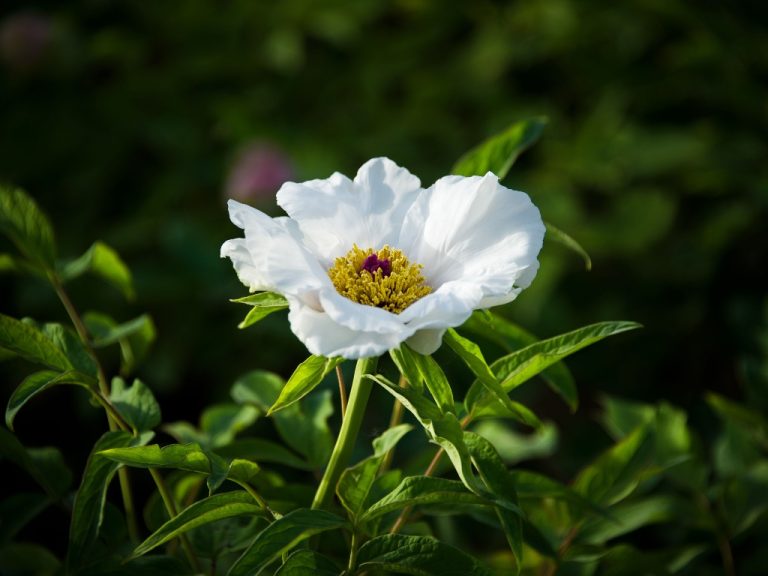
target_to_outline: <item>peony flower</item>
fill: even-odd
[[[545,229],[539,212],[525,193],[505,188],[491,172],[482,177],[445,176],[423,190],[419,179],[387,158],[375,158],[362,165],[353,181],[338,172],[327,179],[283,183],[276,200],[289,216],[272,218],[255,209],[230,199],[228,204],[231,221],[244,230],[244,238],[229,239],[222,246],[220,255],[231,259],[240,280],[253,291],[272,291],[282,294],[288,300],[290,328],[313,354],[353,359],[378,356],[404,342],[421,354],[430,354],[439,348],[445,329],[463,324],[474,310],[510,302],[531,283],[536,273]]]

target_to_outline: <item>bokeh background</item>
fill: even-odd
[[[537,282],[501,313],[543,338],[600,320],[636,320],[646,327],[576,355],[569,363],[582,394],[582,408],[574,416],[549,392],[530,391],[535,411],[566,429],[557,457],[543,466],[564,479],[611,440],[592,422],[602,393],[655,402],[663,398],[687,410],[706,436],[708,417],[701,394],[710,389],[743,401],[751,379],[768,376],[768,232],[768,4],[756,1],[596,0],[439,1],[435,0],[106,2],[102,0],[3,2],[0,8],[0,180],[26,188],[54,220],[62,258],[75,258],[98,237],[117,249],[134,273],[138,297],[127,303],[119,292],[85,279],[72,283],[72,296],[81,309],[105,310],[124,321],[147,310],[155,320],[159,339],[138,374],[158,393],[166,420],[195,420],[203,405],[226,398],[236,376],[257,366],[287,375],[306,354],[279,314],[242,333],[235,328],[246,309],[227,301],[245,294],[227,262],[218,258],[219,245],[239,232],[228,220],[224,201],[230,196],[275,213],[274,193],[282,181],[326,177],[335,170],[351,175],[369,157],[386,155],[418,175],[426,186],[446,173],[462,152],[517,120],[544,115],[550,120],[541,141],[521,157],[504,183],[529,193],[547,220],[580,240],[595,262],[589,273],[578,257],[555,244],[545,244]],[[27,443],[61,443],[82,460],[92,442],[81,443],[79,435],[104,428],[100,417],[67,391],[53,391],[16,422]],[[46,285],[31,279],[0,274],[0,307],[7,314],[66,319]],[[2,394],[6,398],[28,368],[18,362],[3,364]],[[751,401],[768,405],[768,399],[752,393]]]

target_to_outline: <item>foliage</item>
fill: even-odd
[[[229,391],[232,401],[205,407],[197,427],[185,420],[164,424],[151,379],[108,378],[103,357],[110,350],[119,356],[114,368],[126,375],[136,367],[154,338],[153,321],[146,315],[123,325],[101,312],[81,316],[69,295],[69,282],[86,269],[130,298],[134,293],[131,271],[116,251],[97,241],[83,257],[58,261],[53,229],[35,202],[21,190],[0,189],[0,229],[19,250],[11,257],[18,270],[49,282],[73,326],[0,316],[0,348],[4,358],[40,367],[12,392],[5,414],[8,427],[58,384],[73,384],[106,413],[109,428],[95,442],[73,485],[71,472],[58,448],[28,448],[12,432],[0,430],[0,454],[40,486],[6,494],[0,506],[7,521],[0,532],[0,572],[24,574],[188,574],[192,572],[240,574],[539,574],[654,573],[735,573],[734,562],[761,567],[761,553],[736,556],[734,547],[764,536],[765,491],[768,486],[768,414],[764,405],[744,405],[712,392],[706,398],[714,435],[693,429],[685,412],[666,402],[651,404],[605,396],[599,421],[612,441],[569,479],[556,479],[526,467],[510,466],[510,444],[529,454],[552,453],[551,425],[529,407],[524,393],[544,382],[573,410],[578,406],[577,388],[561,360],[598,341],[640,327],[633,322],[601,322],[540,341],[502,316],[480,311],[463,327],[446,334],[445,359],[422,356],[402,344],[374,373],[356,372],[353,387],[374,385],[393,397],[391,426],[361,450],[364,456],[345,468],[330,490],[339,498],[325,508],[325,499],[312,498],[317,474],[339,454],[329,422],[335,407],[324,381],[331,371],[343,375],[341,359],[307,358],[286,381],[276,374],[256,369],[236,380]],[[535,135],[517,124],[461,158],[463,169],[507,169]],[[44,512],[64,517],[70,528],[65,551],[26,540]],[[258,294],[236,300],[251,307],[242,326],[252,326],[286,304],[273,294]],[[745,358],[752,393],[759,398],[767,383],[760,369],[767,355]],[[135,499],[137,478],[151,478],[150,494],[142,503]],[[176,438],[174,443],[150,444],[159,432]],[[581,255],[584,249],[568,240],[564,243]],[[109,497],[115,477],[121,493]],[[484,542],[471,536],[477,531],[489,537]],[[406,410],[412,423],[398,424]]]

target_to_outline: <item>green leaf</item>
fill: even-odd
[[[261,438],[240,438],[216,450],[221,456],[232,458],[236,457],[266,463],[272,463],[279,464],[302,470],[310,470],[314,467],[283,445]]]
[[[240,406],[232,404],[219,404],[208,407],[201,416],[200,427],[208,443],[211,448],[217,448],[229,444],[241,432],[253,425],[259,417],[259,410],[252,406]]]
[[[632,322],[601,322],[532,344],[520,350],[507,355],[493,362],[491,368],[504,389],[507,393],[562,359],[590,345],[610,336],[638,328],[639,324]],[[469,414],[494,401],[480,383],[476,381],[467,393],[465,403]]]
[[[488,139],[462,156],[453,167],[451,173],[464,176],[483,176],[489,171],[494,173],[500,180],[504,179],[519,155],[539,139],[547,122],[545,118],[539,117],[518,122],[513,124],[503,132]]]
[[[512,352],[529,345],[536,343],[538,339],[518,326],[486,310],[474,312],[470,318],[461,328],[494,342],[508,352]],[[540,375],[550,388],[563,398],[573,413],[578,408],[578,395],[572,375],[564,363],[558,362],[545,369]]]
[[[83,387],[90,392],[94,392],[91,380],[85,376],[75,371],[70,370],[62,373],[51,371],[41,371],[30,375],[14,390],[7,404],[5,415],[5,422],[9,429],[13,430],[13,422],[18,412],[27,402],[40,393],[56,385],[67,384]]]
[[[313,535],[326,531],[346,527],[346,521],[335,514],[320,510],[297,509],[276,520],[256,536],[253,542],[238,560],[231,567],[228,576],[259,576],[268,566],[295,547],[299,543]]]
[[[256,323],[274,312],[288,308],[288,301],[280,294],[268,292],[261,292],[237,299],[230,300],[233,302],[241,303],[253,306],[245,318],[237,327],[243,329],[248,327]]]
[[[438,505],[455,506],[460,504],[467,505],[487,506],[491,504],[487,499],[467,490],[466,486],[461,482],[437,477],[425,476],[410,476],[403,479],[399,485],[391,492],[365,510],[360,517],[360,523],[368,522],[391,512],[411,506],[424,505]]]
[[[510,480],[520,500],[544,500],[551,499],[566,502],[576,515],[582,515],[589,513],[608,517],[606,512],[570,488],[548,477],[534,472],[519,470],[514,470],[509,473]]]
[[[365,543],[360,549],[358,555],[358,566],[360,571],[376,570],[420,576],[491,576],[490,572],[475,559],[458,549],[427,536],[409,536],[397,534],[390,534],[377,537]]]
[[[451,413],[442,413],[438,407],[414,388],[397,386],[382,376],[367,376],[379,384],[402,403],[404,407],[415,416],[424,429],[429,439],[442,447],[465,485],[472,492],[482,495],[484,491],[483,485],[475,476],[471,466],[469,452],[464,442],[463,430],[455,414]]]
[[[9,350],[32,362],[60,371],[68,371],[74,367],[63,352],[57,347],[55,343],[42,332],[35,327],[0,313],[0,346]]]
[[[590,544],[603,544],[608,541],[648,525],[671,522],[678,524],[686,518],[693,519],[696,515],[696,510],[679,498],[668,494],[661,494],[629,502],[623,502],[611,508],[611,518],[600,517],[587,519],[580,531],[579,541]]]
[[[32,263],[45,271],[53,271],[55,260],[55,244],[53,231],[49,221],[45,215],[38,207],[34,200],[20,189],[0,187],[0,231],[8,237],[17,247],[22,254]]]
[[[230,462],[205,451],[197,444],[172,444],[164,447],[154,444],[149,446],[121,447],[103,450],[100,454],[106,458],[125,465],[144,468],[171,468],[193,472],[206,475],[215,475],[219,468],[223,474],[221,481],[228,478],[241,483],[250,483],[260,469],[256,463],[241,459],[235,459]]]
[[[465,442],[469,448],[472,459],[481,477],[495,500],[495,510],[512,552],[516,560],[516,574],[520,573],[523,557],[522,513],[518,507],[517,494],[505,465],[493,445],[481,436],[470,432],[465,432]]]
[[[405,344],[389,350],[390,356],[397,367],[400,373],[407,381],[409,385],[421,392],[423,391],[423,381],[418,367],[415,363],[414,353]]]
[[[339,576],[341,571],[332,560],[311,550],[297,550],[291,553],[279,569],[275,572],[275,576]]]
[[[160,407],[151,390],[137,378],[130,387],[126,387],[125,382],[122,378],[116,377],[112,381],[110,401],[123,418],[135,431],[142,432],[150,430],[159,425],[162,421]]]
[[[43,334],[61,350],[74,368],[83,374],[90,376],[95,385],[97,380],[98,370],[96,362],[87,349],[74,330],[57,323],[47,323],[40,327]],[[28,323],[26,319],[22,322]]]
[[[145,314],[121,324],[116,323],[106,315],[90,312],[85,317],[86,324],[94,336],[93,345],[98,348],[104,347],[121,342],[138,333],[155,333],[154,323],[149,315]]]
[[[356,519],[361,513],[375,481],[378,475],[379,470],[386,455],[406,433],[413,429],[411,425],[401,424],[386,431],[373,441],[374,455],[343,471],[337,485],[336,490],[342,504],[349,512],[352,517]]]
[[[343,358],[328,358],[312,355],[298,366],[284,386],[278,398],[268,411],[268,416],[298,401],[320,384],[325,376],[338,365],[343,362]]]
[[[101,241],[97,241],[79,258],[66,264],[62,271],[62,277],[66,280],[74,279],[87,272],[100,276],[123,293],[126,298],[130,300],[135,297],[131,273],[129,269],[114,249]]]
[[[54,447],[30,449],[25,448],[13,434],[0,426],[0,456],[16,464],[25,471],[41,486],[52,501],[57,501],[64,497],[68,491],[72,480],[72,475],[64,462],[63,455]]]
[[[316,468],[324,466],[327,462],[335,440],[326,422],[333,413],[333,407],[330,391],[325,390],[318,394],[308,396],[272,414],[273,419],[279,434],[286,444],[304,456],[311,467]],[[262,371],[252,371],[237,380],[231,391],[232,396],[237,402],[249,404],[265,412],[273,405],[285,385],[283,379],[273,373]]]
[[[455,412],[455,406],[451,387],[443,371],[431,356],[418,354],[405,344],[400,346],[393,358],[397,358],[401,362],[408,373],[403,373],[407,380],[418,389],[423,389],[422,383],[426,384],[429,391],[439,408],[444,412]]]
[[[514,402],[509,398],[491,369],[487,364],[478,345],[461,336],[454,329],[449,329],[444,336],[444,340],[449,346],[465,363],[476,376],[481,385],[485,387],[486,391],[492,400],[488,401],[496,405],[497,414],[511,417],[536,428],[540,425],[540,421],[530,410],[518,403]]]
[[[755,411],[715,393],[710,392],[706,394],[706,400],[710,407],[724,420],[746,432],[753,440],[765,450],[768,450],[768,422],[759,412]]]
[[[72,573],[89,562],[89,554],[96,541],[104,516],[104,506],[108,487],[119,466],[116,462],[102,456],[102,451],[140,444],[148,440],[149,435],[137,438],[124,431],[112,431],[104,434],[96,443],[87,461],[82,481],[74,500],[70,530],[70,537],[67,558],[67,573]]]
[[[489,440],[499,453],[506,464],[514,464],[521,461],[537,458],[544,458],[552,455],[558,447],[558,428],[553,424],[545,422],[531,434],[522,434],[515,431],[508,423],[498,420],[484,420],[472,426],[472,431]]]
[[[603,453],[591,464],[582,470],[574,481],[573,486],[576,491],[592,502],[603,505],[613,504],[621,500],[631,493],[643,478],[642,473],[644,468],[648,466],[653,447],[653,443],[647,426],[641,426],[632,433]]]
[[[545,224],[546,230],[546,239],[551,240],[560,244],[571,250],[580,256],[583,260],[587,271],[592,270],[592,262],[590,256],[580,244],[568,234],[556,227],[550,223],[546,222]]]
[[[243,515],[260,515],[264,513],[261,507],[246,491],[235,491],[212,495],[194,503],[183,510],[176,516],[165,523],[136,548],[130,558],[136,558],[194,528],[220,520]]]

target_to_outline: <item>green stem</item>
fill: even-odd
[[[312,509],[321,509],[326,507],[331,499],[340,475],[348,463],[351,455],[373,385],[372,381],[364,376],[373,373],[376,369],[378,358],[373,358],[362,358],[357,362],[346,411],[343,418],[341,428],[327,467],[319,485],[312,504]]]
[[[163,477],[158,471],[153,468],[149,468],[150,473],[156,485],[170,519],[174,518],[177,514],[176,506],[165,484]],[[179,539],[183,549],[192,567],[196,574],[203,572],[199,560],[192,550],[188,540],[184,534],[180,534]]]

